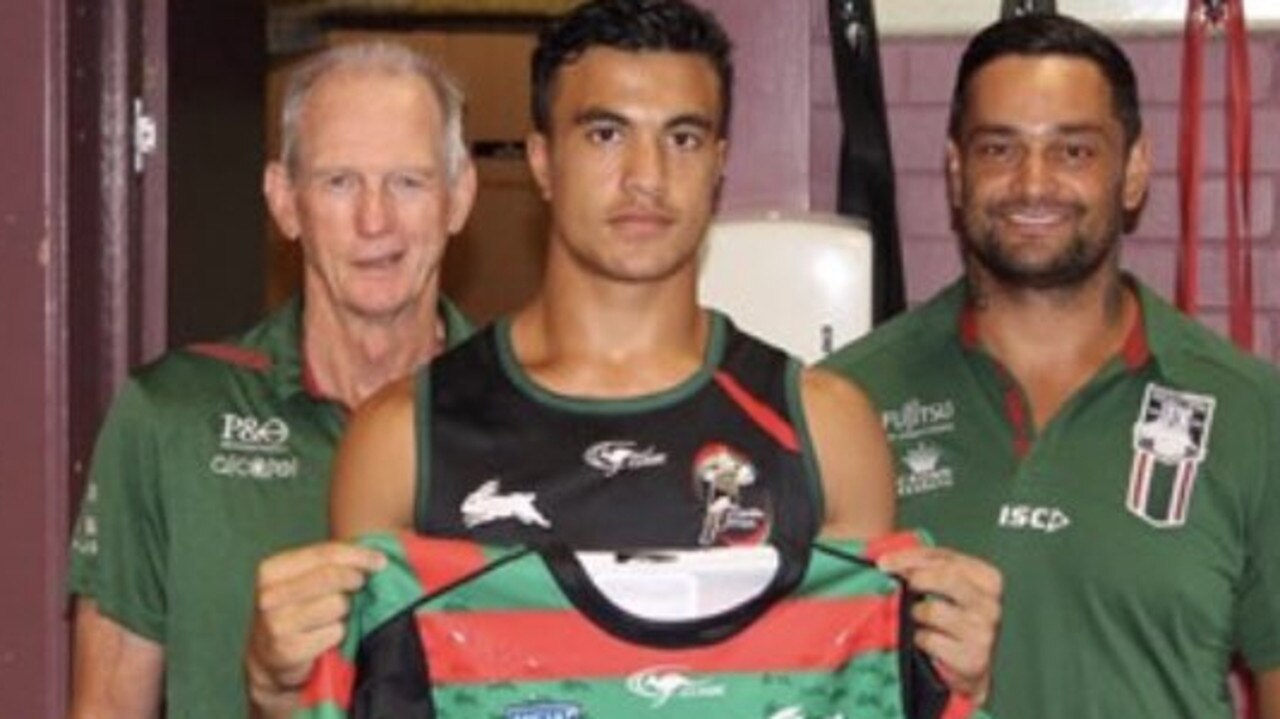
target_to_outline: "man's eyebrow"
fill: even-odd
[[[1102,125],[1090,122],[1068,123],[1050,126],[1041,132],[1029,133],[1015,126],[996,123],[981,124],[971,128],[965,133],[965,140],[980,136],[986,136],[1007,137],[1030,134],[1063,135],[1105,135],[1106,131]]]
[[[575,115],[573,118],[573,125],[583,125],[600,122],[608,122],[617,124],[628,125],[632,123],[627,118],[618,112],[599,107],[588,107]]]
[[[665,123],[665,127],[669,129],[682,126],[690,126],[711,132],[716,131],[716,123],[712,119],[701,113],[687,113],[676,116]]]

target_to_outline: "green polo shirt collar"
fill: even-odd
[[[312,399],[329,401],[313,384],[303,351],[302,298],[296,294],[246,337],[241,345],[233,349],[225,346],[217,350],[221,355],[234,351],[236,357],[229,357],[232,361],[260,369],[266,373],[275,389],[281,396],[290,397],[304,393]],[[453,347],[472,333],[473,329],[458,307],[446,298],[441,297],[438,303],[438,315],[444,320],[445,347]]]

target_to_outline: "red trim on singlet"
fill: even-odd
[[[479,545],[467,541],[428,538],[406,532],[401,534],[400,541],[405,553],[405,558],[425,593],[435,592],[483,569],[489,562]]]
[[[355,675],[355,668],[343,658],[337,648],[331,648],[323,653],[314,663],[301,697],[302,708],[311,708],[327,702],[332,702],[345,711],[349,708],[354,687]]]
[[[949,696],[946,706],[942,714],[939,719],[967,719],[973,715],[976,710],[976,706],[972,699],[966,696],[953,692]]]
[[[717,383],[742,410],[762,429],[784,448],[792,452],[799,452],[799,443],[794,428],[772,408],[754,396],[739,384],[735,378],[723,371],[715,371],[714,378]]]
[[[896,650],[899,625],[899,596],[804,599],[780,602],[757,620],[750,630],[711,646],[668,650],[639,646],[608,634],[575,610],[462,611],[419,614],[418,631],[430,658],[430,678],[437,686],[453,683],[552,681],[627,676],[639,667],[676,666],[691,673],[834,670],[861,653]]]
[[[874,562],[878,561],[884,555],[905,549],[919,547],[921,543],[917,535],[911,532],[896,532],[872,540],[867,543],[863,553],[866,558]]]
[[[220,343],[197,343],[186,346],[188,351],[239,366],[261,372],[269,370],[273,363],[271,357],[267,354],[235,345]]]

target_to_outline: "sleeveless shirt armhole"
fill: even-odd
[[[414,505],[414,527],[419,531],[425,528],[429,512],[429,500],[431,493],[431,434],[432,394],[431,390],[432,380],[430,366],[426,365],[418,371],[415,378],[414,427],[415,448],[414,467],[415,488]]]
[[[824,494],[822,488],[820,472],[816,460],[816,455],[803,406],[801,394],[801,374],[805,368],[797,359],[788,357],[785,378],[785,386],[788,416],[799,440],[802,465],[804,468],[806,485],[815,511],[815,519],[819,528],[823,525],[826,516]]]

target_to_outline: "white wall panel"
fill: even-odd
[[[884,35],[968,34],[996,19],[1000,13],[1001,0],[876,0],[875,6],[880,33]],[[1058,10],[1115,32],[1142,34],[1181,32],[1188,0],[1058,0]],[[1253,30],[1280,30],[1280,0],[1245,0],[1246,19]]]

